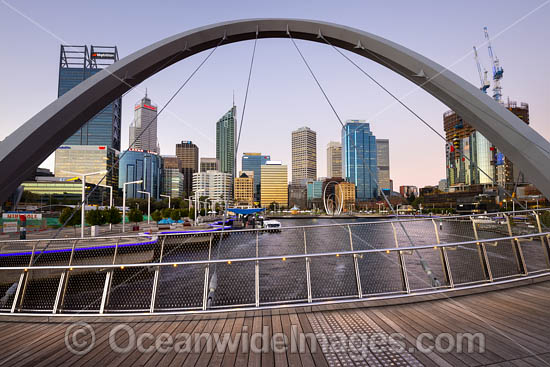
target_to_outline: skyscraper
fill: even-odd
[[[343,174],[346,181],[356,184],[356,200],[362,201],[378,197],[377,160],[376,138],[370,130],[370,125],[362,120],[347,120],[342,133],[342,154]]]
[[[261,166],[261,207],[269,207],[272,203],[276,203],[279,208],[286,207],[288,206],[288,168],[279,161],[270,161],[265,163],[267,164]]]
[[[143,180],[143,184],[131,185],[127,185],[127,198],[145,198],[145,194],[138,193],[137,191],[145,191],[151,193],[151,199],[158,200],[162,188],[161,184],[163,165],[162,159],[157,153],[136,149],[128,149],[119,161],[119,188],[122,189],[124,183],[139,180]]]
[[[378,185],[381,190],[386,190],[385,193],[389,194],[391,189],[390,180],[390,173],[389,150],[389,139],[376,139],[377,155],[377,165]]]
[[[157,134],[157,107],[152,104],[146,93],[144,98],[141,99],[134,107],[134,119],[129,128],[129,147],[136,149],[146,150],[152,152],[159,153]]]
[[[118,61],[118,54],[117,47],[77,46],[61,45],[58,88],[58,98],[83,81],[92,76],[114,62]],[[118,97],[112,102],[86,123],[76,132],[64,142],[63,146],[86,145],[105,146],[120,151],[121,147],[121,97]]]
[[[183,141],[179,144],[176,144],[176,154],[177,158],[181,161],[182,172],[184,177],[184,187],[185,195],[190,196],[193,189],[193,174],[198,172],[199,164],[199,148],[194,144],[190,141]]]
[[[271,157],[268,155],[263,155],[260,153],[243,153],[242,160],[242,171],[253,171],[254,175],[254,193],[255,191],[254,200],[260,203],[261,199],[261,166],[266,164],[266,162],[271,160]]]
[[[232,196],[233,182],[231,174],[219,172],[220,171],[209,171],[205,172],[197,172],[193,174],[193,191],[200,196],[206,196],[210,199],[214,200],[225,201],[231,203],[233,198]]]
[[[237,120],[236,111],[236,107],[234,104],[231,109],[218,120],[216,124],[216,157],[220,163],[220,171],[224,173],[229,173],[234,176],[235,174],[235,149],[236,127]]]
[[[162,182],[162,192],[164,195],[168,195],[174,198],[182,198],[184,191],[184,184],[183,175],[181,171],[181,161],[175,156],[162,156],[163,161]]]
[[[342,177],[342,146],[340,142],[329,142],[327,146],[327,177]]]
[[[316,143],[316,132],[307,127],[303,127],[292,132],[292,184],[305,184],[310,180],[315,180],[317,177],[317,166]]]
[[[254,206],[254,173],[251,171],[241,171],[239,177],[235,178],[234,183],[234,199],[235,205],[241,205]]]

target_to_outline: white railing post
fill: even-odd
[[[114,269],[112,269],[107,271],[106,276],[102,298],[100,306],[100,312],[98,313],[103,314],[105,310],[105,308],[108,302],[110,289],[111,286]],[[113,266],[116,262],[116,258],[118,253],[118,246],[120,239],[120,237],[118,237],[115,246],[115,250],[113,256],[112,264]]]
[[[440,247],[439,249],[442,266],[445,277],[447,282],[451,288],[454,288],[454,282],[452,276],[451,270],[448,259],[447,249],[444,247]],[[438,227],[434,219],[432,219],[433,224],[436,237],[436,241],[438,245],[441,244],[440,239],[438,228]]]
[[[156,298],[158,286],[159,275],[160,269],[160,265],[156,267],[156,268],[154,276],[153,286],[151,298],[150,309],[150,313],[154,313]],[[159,257],[159,263],[162,263],[163,257],[164,248],[164,244],[166,237],[167,236],[163,236],[162,239],[160,252]]]
[[[399,263],[404,290],[407,293],[411,293],[410,288],[407,271],[406,268],[406,264],[403,257],[403,251],[399,250],[397,251],[398,255]],[[394,223],[392,222],[391,224],[392,226],[395,244],[396,248],[399,248],[399,244],[396,229]]]
[[[203,295],[202,310],[205,311],[207,310],[207,306],[209,290],[209,270],[210,264],[208,263],[205,267],[204,284],[203,291]],[[211,261],[211,253],[213,238],[213,233],[211,233],[210,236],[209,242],[208,261]],[[223,236],[223,232],[222,231],[221,236]]]
[[[19,303],[20,308],[22,307],[27,286],[30,269],[33,263],[37,245],[41,241],[38,241],[33,243],[32,253],[28,264],[28,268],[21,274],[20,278],[20,282],[18,286],[12,306],[11,313],[14,313]]]
[[[312,289],[311,285],[310,264],[310,258],[306,256],[306,277],[307,287],[308,303],[312,303]],[[307,254],[307,245],[306,230],[304,226],[303,230],[304,250],[304,254],[308,255]]]
[[[260,307],[260,296],[259,291],[260,293],[259,280],[259,260],[256,260],[255,263],[255,303],[256,307]],[[259,237],[257,229],[256,231],[256,258],[260,257],[259,256]]]
[[[357,254],[353,254],[354,265],[356,281],[357,289],[359,298],[363,298],[360,275],[357,257]],[[349,235],[350,245],[351,251],[354,251],[352,235],[351,229],[349,224],[348,223],[347,227]]]

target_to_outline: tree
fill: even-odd
[[[173,210],[172,210],[170,218],[173,220],[177,222],[181,217],[181,213],[180,210],[176,209],[175,209]]]
[[[91,210],[86,212],[86,222],[91,226],[101,225],[106,223],[106,219],[103,210],[95,209],[96,210]]]
[[[128,216],[129,221],[137,224],[143,220],[143,212],[140,210],[136,208],[134,208],[129,211]]]
[[[68,208],[64,208],[60,215],[59,220],[60,224],[63,225],[73,226],[76,236],[76,225],[80,224],[81,220],[81,216],[75,211],[77,210],[72,208],[66,207]]]
[[[162,209],[161,213],[163,218],[170,218],[171,216],[172,209],[168,208],[163,208],[165,209]]]
[[[106,223],[113,224],[118,224],[122,222],[122,215],[121,215],[119,210],[115,207],[110,207],[112,208],[105,209],[104,212],[105,219]]]
[[[413,192],[412,194],[411,192],[411,194],[407,199],[408,202],[411,206],[414,201],[415,201],[416,197]]]
[[[181,217],[186,218],[184,217],[189,217],[189,209],[185,208],[186,209],[180,209]]]
[[[162,214],[160,210],[156,209],[151,215],[152,219],[158,223],[162,219]]]

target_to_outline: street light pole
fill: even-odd
[[[151,194],[149,192],[143,191],[138,191],[138,193],[140,193],[147,194],[148,198],[148,216],[147,223],[150,224],[150,204]]]
[[[127,182],[123,184],[123,212],[122,225],[123,223],[122,229],[123,234],[125,231],[126,211],[126,186],[132,184],[138,184],[143,183],[143,180],[136,180],[138,181]]]
[[[160,194],[161,197],[165,197],[168,198],[168,208],[170,208],[171,204],[171,196],[162,194]]]
[[[81,238],[84,238],[85,218],[85,212],[86,198],[85,194],[86,176],[88,176],[100,174],[105,174],[108,172],[105,170],[101,171],[88,173],[78,173],[66,171],[61,171],[64,173],[81,177],[82,185],[82,192],[81,201],[82,199],[81,208]]]

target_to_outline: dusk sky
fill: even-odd
[[[2,37],[0,79],[0,140],[4,138],[55,99],[57,95],[60,44],[87,45],[117,45],[121,58],[166,37],[197,27],[222,21],[260,17],[282,17],[312,19],[342,24],[376,34],[416,51],[446,67],[478,87],[479,81],[472,51],[472,45],[478,46],[482,63],[489,71],[491,67],[482,27],[488,26],[494,49],[504,69],[502,84],[504,99],[530,103],[531,126],[546,138],[550,139],[550,77],[548,40],[550,36],[550,1],[385,1],[178,1],[156,2],[128,1],[56,2],[0,0],[0,33]],[[289,181],[291,158],[291,131],[306,125],[317,132],[318,176],[326,176],[326,146],[328,141],[340,141],[340,126],[289,39],[259,40],[238,156],[239,164],[243,152],[260,152],[289,165]],[[445,176],[444,142],[330,47],[298,40],[298,44],[343,119],[362,119],[371,123],[371,129],[377,137],[390,139],[390,172],[396,189],[399,185],[434,185]],[[253,40],[220,47],[160,117],[158,122],[161,155],[175,154],[175,144],[183,140],[191,140],[199,146],[201,157],[215,157],[215,123],[231,106],[234,92],[240,124]],[[176,64],[145,81],[123,98],[122,127],[123,149],[128,147],[128,127],[133,118],[133,105],[144,95],[146,87],[153,103],[161,107],[204,58],[204,52]],[[372,61],[350,54],[354,60],[412,108],[438,131],[443,134],[442,115],[448,108],[415,85]],[[53,169],[52,157],[42,165]]]

